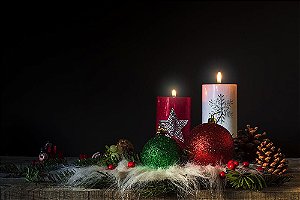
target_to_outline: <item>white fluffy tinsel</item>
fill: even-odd
[[[117,171],[127,171],[127,174],[124,179],[120,182],[119,187],[123,192],[128,189],[137,189],[140,187],[142,187],[148,183],[154,181],[158,181],[169,180],[181,193],[186,194],[191,194],[194,189],[200,189],[200,185],[199,180],[206,188],[215,189],[221,189],[222,185],[221,181],[219,177],[219,172],[226,169],[218,166],[217,167],[209,165],[207,166],[202,166],[196,165],[189,163],[183,166],[177,165],[173,165],[166,169],[159,168],[155,169],[144,166],[138,166],[129,170],[124,165],[124,160],[118,165]]]
[[[137,166],[133,168],[128,168],[127,165],[128,161],[122,160],[118,165],[115,170],[108,170],[105,168],[97,166],[93,166],[78,168],[75,167],[64,170],[73,171],[73,175],[67,180],[66,184],[71,186],[94,185],[105,176],[110,176],[114,183],[113,185],[119,189],[122,193],[128,190],[133,190],[141,188],[151,182],[169,180],[183,195],[188,194],[192,194],[193,190],[200,189],[204,184],[205,188],[215,189],[220,191],[223,186],[219,174],[220,171],[225,171],[225,168],[220,166],[201,166],[188,163],[182,166],[178,165],[174,165],[164,169],[160,168],[156,169],[150,168],[146,166]]]

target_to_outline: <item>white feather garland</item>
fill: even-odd
[[[173,165],[166,169],[159,168],[157,169],[150,168],[146,166],[137,166],[133,168],[127,168],[127,160],[122,160],[114,170],[107,170],[106,168],[94,165],[95,166],[83,167],[79,168],[75,167],[69,167],[64,169],[74,172],[67,181],[65,185],[74,186],[95,186],[100,181],[108,176],[109,176],[113,183],[111,187],[116,187],[123,195],[126,190],[137,190],[152,182],[156,182],[166,180],[170,181],[180,193],[182,195],[186,195],[193,194],[193,191],[203,188],[203,187],[216,190],[220,192],[223,186],[223,181],[219,177],[219,171],[225,171],[225,168],[220,166],[201,166],[188,163],[182,166],[178,165]]]
[[[152,181],[156,181],[169,180],[177,189],[182,194],[192,194],[193,191],[201,188],[201,184],[207,188],[214,189],[220,189],[222,185],[219,176],[219,172],[223,170],[222,168],[210,166],[200,166],[189,163],[184,166],[175,165],[170,167],[166,169],[153,169],[146,167],[137,167],[131,170],[123,181],[120,188],[123,192],[128,189],[132,189],[142,187],[146,184]]]

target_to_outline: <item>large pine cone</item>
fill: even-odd
[[[256,158],[257,164],[261,165],[263,169],[267,172],[271,174],[280,175],[287,171],[288,165],[287,159],[285,158],[284,154],[281,153],[281,149],[280,148],[276,148],[272,142],[268,139],[266,139],[258,146],[257,155],[258,157]]]
[[[247,128],[243,130],[239,130],[237,136],[237,138],[234,138],[234,147],[235,145],[234,158],[237,160],[243,161],[247,161],[252,162],[250,161],[255,161],[256,155],[257,147],[261,142],[266,135],[266,131],[261,134],[257,132],[258,128],[259,127],[251,128],[249,124],[248,126],[247,124]]]

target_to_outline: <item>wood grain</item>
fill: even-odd
[[[119,192],[111,189],[89,189],[65,187],[53,186],[45,184],[35,184],[26,182],[23,178],[0,178],[0,187],[1,199],[17,200],[22,199],[33,199],[37,200],[50,199],[67,200],[76,199],[80,200],[83,199],[87,200],[102,199],[120,199],[122,198]],[[225,190],[224,192],[217,194],[208,190],[198,190],[192,195],[185,199],[245,199],[268,200],[277,199],[300,200],[300,158],[289,158],[289,174],[294,176],[292,180],[280,187],[270,187],[260,191],[229,190]],[[144,199],[136,192],[128,191],[123,197],[123,199]],[[169,197],[151,198],[154,199],[177,199],[177,196],[167,196]],[[10,159],[1,157],[1,162],[8,162]],[[20,161],[21,158],[13,158],[10,160]]]

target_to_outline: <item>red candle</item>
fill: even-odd
[[[176,97],[176,92],[174,89],[172,92],[172,97],[157,97],[157,106],[156,127],[156,131],[159,125],[167,131],[167,135],[172,138],[176,140],[181,146],[184,146],[184,141],[188,139],[190,131],[191,117],[191,97]]]

